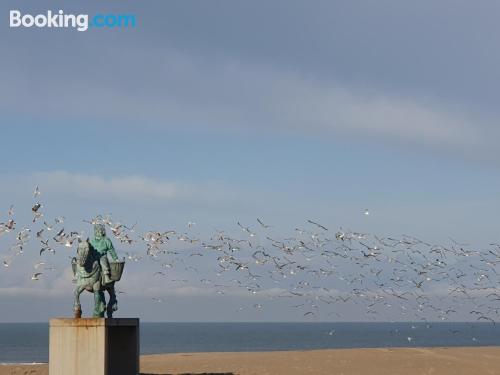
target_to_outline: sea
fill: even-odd
[[[140,323],[140,354],[204,352],[274,351],[346,348],[413,347],[500,346],[500,326],[489,323],[423,323],[396,323]],[[48,362],[48,348],[49,328],[48,323],[0,323],[0,363],[41,363]]]

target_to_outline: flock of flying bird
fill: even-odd
[[[247,293],[251,296],[264,297],[248,306],[239,306],[236,311],[247,309],[262,310],[267,306],[261,300],[277,300],[284,301],[306,319],[328,318],[349,320],[349,310],[372,320],[440,321],[463,320],[496,323],[500,312],[500,292],[498,288],[498,266],[500,262],[500,244],[492,244],[485,250],[474,250],[451,239],[449,245],[436,245],[412,236],[387,237],[347,230],[332,230],[326,224],[306,219],[302,226],[294,228],[292,235],[282,238],[273,234],[273,226],[258,218],[252,225],[237,221],[232,232],[217,230],[203,238],[198,232],[196,222],[188,222],[183,230],[144,231],[139,233],[136,224],[129,226],[114,220],[108,215],[83,221],[90,224],[104,223],[116,247],[131,262],[151,262],[154,271],[152,277],[165,279],[166,287],[194,286],[215,294]],[[30,226],[19,228],[15,220],[14,205],[9,208],[6,221],[0,222],[0,237],[14,236],[14,241],[5,253],[1,253],[3,268],[10,269],[20,255],[36,257],[31,275],[33,281],[41,280],[48,271],[57,271],[50,257],[60,254],[59,249],[66,248],[64,254],[74,256],[77,241],[85,238],[82,231],[69,231],[64,228],[65,218],[60,216],[48,221],[44,215],[44,206],[40,201],[40,191],[37,186],[33,194],[32,219]],[[151,300],[161,304],[165,297],[157,295]],[[30,242],[34,239],[38,247],[34,255]],[[370,215],[369,209],[360,214]]]

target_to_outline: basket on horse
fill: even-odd
[[[120,280],[123,273],[125,262],[126,261],[117,261],[115,262],[109,262],[110,270],[111,276],[110,274],[110,279],[115,282]]]

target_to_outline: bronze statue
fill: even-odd
[[[116,295],[114,287],[115,282],[120,280],[123,271],[124,261],[120,262],[110,239],[106,236],[104,224],[94,224],[94,239],[82,241],[78,244],[77,257],[72,259],[72,263],[73,273],[77,283],[74,294],[75,294],[74,313],[75,318],[81,318],[82,313],[79,295],[85,290],[94,293],[94,299],[95,305],[93,313],[93,317],[104,317],[105,311],[108,318],[112,317],[114,311],[118,310]],[[105,298],[104,291],[107,291],[109,295],[109,300],[107,304]],[[112,258],[113,262],[109,262],[108,253]]]

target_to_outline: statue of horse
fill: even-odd
[[[114,311],[118,310],[116,295],[114,287],[115,281],[108,284],[104,284],[103,279],[103,275],[99,261],[99,255],[96,250],[92,247],[88,240],[79,242],[77,252],[77,257],[72,259],[72,263],[73,273],[77,283],[74,293],[75,298],[74,307],[74,318],[81,318],[82,313],[80,301],[80,294],[85,290],[94,293],[94,299],[95,305],[93,313],[93,317],[104,317],[105,311],[108,318],[112,317]],[[104,291],[107,291],[109,295],[109,300],[106,306]],[[123,271],[123,262],[121,269]]]

